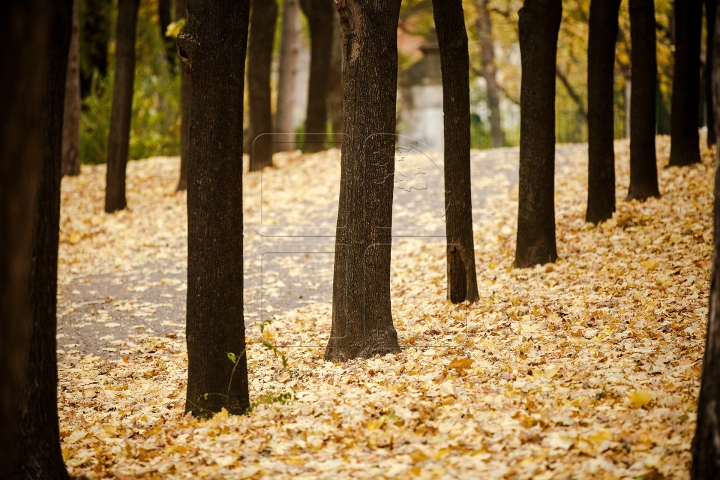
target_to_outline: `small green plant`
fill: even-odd
[[[284,405],[294,398],[294,391],[292,392],[287,392],[276,395],[269,393],[261,397],[256,402],[251,402],[248,408],[246,409],[245,414],[251,413],[258,405],[262,404],[266,404],[279,403]]]

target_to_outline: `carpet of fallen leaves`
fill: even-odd
[[[428,245],[406,241],[393,248],[393,309],[404,350],[400,355],[336,364],[322,361],[323,348],[283,348],[288,367],[260,339],[280,344],[286,330],[302,336],[303,316],[329,314],[318,304],[278,315],[271,326],[247,329],[251,400],[259,404],[246,416],[228,416],[225,411],[208,420],[183,415],[187,358],[182,332],[175,339],[139,334],[121,345],[129,355],[114,361],[76,351],[59,353],[59,405],[63,453],[71,475],[90,478],[413,478],[687,478],[706,323],[709,267],[711,261],[713,154],[704,150],[702,165],[659,170],[662,198],[627,203],[628,142],[616,143],[618,211],[612,220],[598,227],[585,223],[587,154],[572,155],[556,174],[557,263],[524,270],[512,269],[518,188],[509,188],[488,198],[474,230],[480,302],[455,307],[444,300],[444,266]],[[113,215],[102,214],[104,167],[84,167],[81,177],[63,180],[60,284],[66,285],[79,275],[135,268],[161,257],[184,262],[185,195],[174,193],[178,159],[158,158],[128,164],[128,194],[130,210]],[[323,168],[337,169],[338,152],[279,158],[279,167],[263,174],[323,180]],[[669,140],[658,137],[658,164],[667,165]],[[477,182],[508,183],[476,172]],[[284,392],[293,397],[285,403],[272,400]],[[313,319],[313,325],[329,327],[329,319]],[[247,174],[246,184],[257,183],[257,174]],[[473,151],[473,159],[493,153]],[[326,185],[326,192],[337,192],[337,185]]]

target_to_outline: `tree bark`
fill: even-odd
[[[282,19],[282,31],[279,64],[279,71],[277,105],[275,116],[275,127],[274,131],[278,134],[283,134],[275,147],[275,151],[284,151],[294,148],[295,137],[294,132],[293,118],[295,87],[298,71],[298,64],[300,52],[300,9],[299,0],[285,0]]]
[[[620,0],[592,0],[590,6],[588,55],[588,204],[586,214],[586,222],[597,223],[610,219],[615,211],[614,126],[613,108],[614,104],[614,74],[615,48],[618,31],[618,20]]]
[[[110,20],[112,16],[113,0],[83,0],[79,13],[80,21],[80,37],[79,41],[80,51],[80,76],[81,98],[87,97],[91,92],[93,76],[96,74],[104,79],[108,70],[108,48],[110,37]]]
[[[716,168],[715,174],[714,203],[714,236],[708,320],[698,405],[696,429],[692,444],[692,456],[691,479],[715,479],[720,477],[720,421],[720,352],[720,168]],[[720,31],[716,29],[713,38],[713,68],[712,72],[713,108],[715,115],[720,114],[720,63],[717,58],[720,53]],[[716,167],[720,156],[716,156]],[[720,125],[716,124],[716,135],[718,129]]]
[[[331,52],[329,74],[329,85],[326,102],[333,134],[343,134],[343,89],[342,66],[342,28],[337,10],[333,8],[333,31]]]
[[[706,43],[705,89],[706,95],[707,135],[707,146],[710,147],[716,144],[716,133],[715,129],[716,117],[716,113],[713,107],[713,98],[714,94],[712,84],[712,79],[713,65],[715,60],[714,49],[714,38],[716,25],[717,5],[717,0],[705,0],[706,29],[707,34]]]
[[[311,57],[308,96],[305,131],[310,134],[324,134],[327,130],[327,107],[326,103],[328,89],[333,30],[333,0],[300,0],[300,4],[309,24],[311,37]],[[303,150],[307,152],[316,152],[325,149],[325,141],[313,139],[305,142]]]
[[[562,13],[562,0],[525,0],[519,14],[519,35],[522,71],[521,94],[521,120],[518,224],[515,266],[521,268],[552,262],[557,259],[555,228],[554,197],[554,182],[556,63],[557,42]]]
[[[132,109],[132,102],[135,67],[135,45],[137,14],[140,0],[119,0],[116,41],[116,58],[115,79],[113,89],[113,100],[111,112],[106,180],[105,212],[110,213],[124,209],[126,205],[125,187]]]
[[[654,0],[630,0],[629,4],[631,28],[631,54],[632,98],[630,105],[630,183],[627,199],[643,199],[660,196],[658,181],[655,140],[656,126],[656,102],[657,72]]]
[[[490,113],[491,135],[494,148],[504,147],[504,134],[502,130],[499,103],[499,89],[496,78],[496,68],[494,56],[494,48],[492,30],[492,23],[488,6],[488,0],[475,0],[477,15],[476,25],[478,32],[481,50],[482,74],[486,84],[486,100]]]
[[[0,453],[0,472],[14,472],[18,448],[17,439],[21,399],[18,393],[23,385],[31,323],[30,297],[28,288],[31,269],[31,243],[33,223],[33,201],[43,162],[42,135],[38,120],[43,110],[42,99],[43,95],[45,63],[37,60],[44,57],[50,15],[46,3],[40,0],[17,0],[0,3],[0,44],[11,47],[0,49],[0,124],[0,380]]]
[[[188,21],[178,37],[178,50],[191,78],[191,114],[188,175],[188,281],[186,326],[188,355],[188,377],[186,411],[199,415],[220,411],[223,407],[233,414],[243,414],[249,405],[249,399],[243,311],[243,281],[242,142],[244,74],[249,18],[249,0],[188,0],[187,5]],[[229,360],[228,353],[236,354],[236,363]]]
[[[358,0],[339,0],[337,5],[343,30],[344,128],[341,162],[341,179],[333,283],[332,330],[324,358],[329,361],[344,361],[356,358],[400,352],[396,331],[392,323],[390,289],[390,267],[395,138],[397,71],[397,28],[401,0],[389,0],[382,2],[369,2]]]
[[[188,143],[189,131],[190,113],[189,109],[190,105],[190,94],[191,88],[185,65],[181,62],[179,66],[181,78],[181,96],[180,100],[181,114],[180,165],[180,176],[177,188],[177,191],[183,191],[187,189],[187,172],[189,141]],[[186,8],[186,0],[175,0],[175,22],[187,17]]]
[[[671,114],[671,148],[669,166],[685,166],[700,162],[698,122],[699,111],[700,63],[701,31],[702,21],[702,0],[685,0],[675,4],[675,34],[676,38],[674,60],[673,88]]]
[[[276,0],[252,0],[252,8],[250,20],[250,35],[248,49],[248,73],[249,108],[251,136],[250,151],[250,171],[256,171],[272,165],[272,152],[262,147],[267,141],[260,135],[272,133],[271,88],[270,83],[272,56],[277,10]]]
[[[158,0],[158,24],[160,32],[160,37],[165,45],[166,51],[166,56],[170,64],[174,65],[176,57],[176,48],[175,43],[172,38],[168,38],[166,34],[168,26],[172,23],[171,0]]]
[[[42,113],[39,119],[42,136],[43,158],[40,176],[34,197],[33,234],[31,242],[32,260],[29,285],[32,322],[23,388],[18,392],[21,399],[19,450],[18,460],[15,471],[15,478],[52,479],[68,478],[60,446],[59,420],[57,410],[57,385],[58,381],[56,344],[57,324],[57,282],[60,206],[60,183],[61,179],[63,116],[67,66],[72,26],[72,0],[64,0],[52,3],[49,30],[43,58],[45,69]]]
[[[473,237],[470,158],[470,117],[468,40],[464,22],[462,0],[433,0],[433,13],[440,51],[443,91],[444,133],[444,168],[446,219],[448,299],[454,303],[478,301],[478,294]]]
[[[72,30],[67,70],[62,141],[62,175],[75,176],[80,174],[80,121],[81,105],[79,59],[79,39],[78,0],[74,0],[72,15]]]

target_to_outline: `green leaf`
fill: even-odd
[[[228,358],[235,364],[237,360],[237,358],[235,354],[231,352],[226,352]]]

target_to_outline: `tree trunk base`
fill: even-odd
[[[330,339],[324,355],[324,360],[334,362],[343,362],[358,358],[371,358],[377,355],[384,356],[388,354],[396,354],[402,352],[397,340],[397,334],[393,331],[391,334],[381,335],[370,335],[368,339],[360,343],[347,341],[343,338]]]

